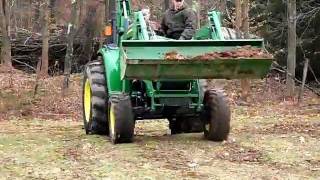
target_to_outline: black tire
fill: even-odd
[[[196,133],[203,132],[203,124],[199,117],[178,117],[174,119],[173,118],[169,119],[169,126],[172,135],[176,134],[187,133]]]
[[[231,116],[230,109],[227,98],[222,91],[213,90],[209,90],[205,92],[204,101],[204,107],[202,117],[202,119],[204,127],[204,136],[209,140],[218,141],[222,141],[227,139],[230,131],[230,122]]]
[[[86,65],[84,73],[83,84],[82,102],[83,108],[83,115],[84,127],[86,134],[93,134],[108,135],[109,133],[107,110],[108,110],[108,95],[107,91],[105,73],[103,63],[98,61],[93,61]],[[85,87],[90,88],[90,96],[89,100],[85,100],[85,96],[87,91]],[[90,107],[86,111],[85,105],[87,101],[90,103]],[[86,87],[89,85],[85,83],[89,83],[90,87]]]
[[[113,144],[122,143],[129,143],[133,141],[135,123],[133,114],[132,110],[131,99],[129,95],[125,94],[119,94],[117,95],[112,95],[109,100],[109,123],[110,131],[109,129],[110,134],[109,134],[111,141]]]
[[[188,125],[187,124],[188,129],[188,133],[198,133],[203,132],[203,122],[200,117],[191,117],[187,118],[187,121],[186,121]]]
[[[171,131],[171,135],[177,134],[181,134],[182,132],[182,122],[180,118],[172,118],[168,119],[169,121],[169,127]]]

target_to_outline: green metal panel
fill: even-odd
[[[208,15],[209,21],[212,27],[212,36],[211,38],[215,40],[224,40],[224,37],[221,30],[221,24],[220,20],[221,22],[220,14],[222,13],[215,11],[211,11],[213,12],[209,12]]]
[[[208,17],[209,23],[208,25],[204,26],[197,31],[194,37],[194,39],[199,40],[211,39],[214,40],[224,40],[224,37],[222,32],[221,17],[220,19],[221,13],[216,11],[212,11],[208,13]]]
[[[194,37],[195,40],[202,40],[211,39],[211,26],[207,26],[209,25],[205,26],[199,29],[196,33]]]
[[[109,94],[111,94],[117,92],[121,92],[122,90],[122,82],[120,78],[120,67],[119,63],[120,57],[120,52],[119,48],[115,47],[105,47],[101,49],[100,49],[99,53],[102,54],[104,63],[105,65],[105,71],[106,73],[108,90]]]
[[[227,59],[201,60],[195,59],[196,56],[203,55],[210,52],[217,52],[230,51],[242,46],[250,45],[254,47],[263,47],[263,40],[233,40],[223,41],[201,40],[195,41],[123,41],[122,43],[124,56],[121,60],[122,65],[121,72],[121,78],[128,79],[142,79],[146,80],[167,79],[206,79],[221,78],[225,79],[252,78],[263,78],[268,72],[273,59],[248,59],[244,58],[234,59]],[[185,57],[185,60],[165,60],[166,53],[170,52],[176,52]]]
[[[122,78],[129,79],[147,79],[151,80],[166,79],[230,79],[253,78],[262,78],[268,73],[270,66],[272,62],[272,59],[221,59],[219,60],[210,60],[206,61],[200,60],[172,61],[139,60],[128,60],[126,68],[122,72]]]
[[[118,33],[123,35],[124,34],[129,31],[129,26],[131,19],[132,12],[131,7],[131,1],[129,0],[116,0],[117,12],[116,18],[117,26]],[[118,36],[119,40],[118,41],[118,46],[122,45],[121,44],[121,39],[124,37],[122,36]]]
[[[148,40],[150,39],[149,36],[147,29],[147,27],[146,23],[144,19],[143,13],[140,11],[138,12],[136,12],[135,15],[137,19],[137,26],[138,24],[140,28],[140,32],[139,35],[141,36],[138,36],[140,40]]]

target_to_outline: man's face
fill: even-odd
[[[175,10],[177,10],[181,9],[184,3],[184,0],[172,0],[173,4]]]

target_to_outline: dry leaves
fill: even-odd
[[[204,60],[227,59],[241,59],[245,58],[256,59],[273,59],[272,55],[263,50],[263,49],[250,46],[242,46],[244,47],[240,47],[235,50],[218,52],[213,52],[191,58],[186,57],[180,54],[176,51],[172,51],[165,54],[165,60]]]

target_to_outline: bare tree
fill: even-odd
[[[242,38],[241,32],[244,32],[245,36],[245,38],[248,38],[249,36],[249,0],[236,0],[235,2],[236,10],[235,8],[236,14],[235,27],[237,35],[237,38]],[[241,89],[242,91],[241,96],[242,100],[247,101],[247,99],[250,89],[250,84],[248,79],[242,79],[241,82]]]
[[[170,4],[170,0],[164,0],[164,5],[163,3],[164,7],[163,6],[164,10],[164,11],[168,9],[169,9]]]
[[[35,32],[39,32],[40,30],[40,15],[41,17],[40,12],[40,7],[41,1],[36,1],[34,4],[33,10],[34,9],[33,25],[33,31]]]
[[[82,19],[84,12],[84,1],[82,0],[77,0],[77,16],[75,24],[76,27],[79,27],[80,25],[80,23]],[[74,12],[71,12],[71,16],[72,14]]]
[[[244,38],[247,39],[249,38],[249,0],[242,0],[241,10],[242,14],[241,16],[242,22],[241,20],[242,24],[240,29],[244,34]],[[243,100],[246,101],[248,97],[250,89],[250,83],[248,79],[242,79],[241,82],[241,87],[242,93],[241,95]]]
[[[242,20],[241,5],[241,0],[235,0],[235,9],[236,13],[235,26],[236,31],[237,35],[237,38],[240,38],[241,36],[240,29],[242,25],[242,21],[241,18]]]
[[[97,11],[97,27],[99,43],[99,48],[101,48],[103,46],[104,40],[103,30],[106,24],[105,17],[106,16],[105,13],[106,4],[105,3],[101,1],[100,4],[97,9],[98,13]]]
[[[193,0],[192,3],[192,7],[196,14],[197,18],[197,28],[200,29],[201,25],[201,6],[200,2],[196,1],[198,0]]]
[[[49,59],[48,55],[49,45],[49,30],[48,32],[49,26],[49,0],[45,0],[43,7],[41,11],[42,17],[42,39],[43,43],[42,50],[42,54],[40,70],[40,74],[47,77],[48,73]]]
[[[44,0],[44,2],[41,6],[40,16],[42,20],[42,54],[41,58],[39,58],[37,66],[37,73],[35,85],[34,90],[34,97],[37,94],[40,82],[40,79],[45,77],[48,76],[48,66],[49,62],[48,58],[49,42],[49,30],[48,32],[49,26],[49,0]]]
[[[32,9],[32,0],[29,0],[28,6],[28,10],[27,17],[28,15],[27,24],[26,26],[29,28],[31,28],[32,22],[32,14],[33,16]]]
[[[71,18],[68,27],[68,39],[67,50],[65,58],[64,69],[64,74],[65,76],[63,84],[62,93],[63,97],[66,93],[66,91],[69,86],[70,77],[71,71],[71,63],[73,56],[73,44],[75,33],[75,27],[77,18],[77,0],[74,0],[73,2],[72,0]]]
[[[100,2],[96,1],[91,1],[91,3],[88,3],[86,9],[86,16],[83,22],[79,28],[80,32],[81,31],[79,35],[80,35],[84,38],[81,39],[83,45],[82,50],[80,57],[80,61],[84,62],[88,62],[92,60],[93,55],[94,51],[94,46],[93,48],[94,42],[94,38],[96,33],[95,33],[98,28],[97,22],[98,22],[96,17],[97,15],[97,8],[100,4]]]
[[[2,36],[1,59],[1,63],[10,68],[12,67],[11,54],[10,32],[10,23],[9,19],[10,17],[9,2],[6,0],[1,0],[0,3],[0,19]]]
[[[223,13],[227,12],[226,11],[226,0],[219,0],[219,11]]]
[[[86,3],[85,5],[84,0],[77,0],[77,2],[79,5],[79,21],[83,20],[80,18],[83,18],[83,15],[86,14],[85,7]]]
[[[249,0],[242,0],[241,10],[242,14],[242,21],[241,30],[244,34],[244,38],[249,38]]]
[[[289,97],[294,97],[295,89],[295,80],[294,82],[295,77],[296,59],[296,21],[297,23],[296,16],[296,0],[288,0],[287,6],[288,12],[288,50],[287,65],[288,69],[287,76],[287,93]]]

